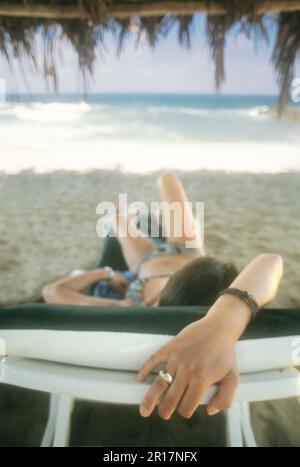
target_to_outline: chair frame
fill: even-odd
[[[41,445],[43,447],[65,447],[69,445],[72,414],[76,400],[84,400],[120,404],[131,404],[138,406],[152,383],[148,381],[156,375],[151,375],[147,381],[140,383],[135,380],[136,372],[111,370],[82,367],[50,362],[8,357],[0,360],[0,383],[50,393],[49,414]],[[300,395],[300,373],[295,367],[241,375],[241,381],[236,402],[231,409],[225,413],[226,421],[227,447],[257,447],[256,441],[251,422],[250,407],[251,402],[282,399]],[[212,387],[206,396],[202,404],[206,404],[215,392],[216,388]]]

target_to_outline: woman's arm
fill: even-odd
[[[137,377],[137,381],[143,381],[150,372],[163,363],[165,369],[173,375],[174,379],[170,387],[161,378],[157,376],[143,400],[140,407],[141,416],[149,416],[157,404],[159,404],[158,412],[162,419],[169,419],[176,409],[184,418],[190,418],[203,400],[209,388],[214,385],[218,384],[218,391],[208,404],[207,410],[209,415],[214,415],[220,411],[230,408],[234,401],[239,383],[239,375],[236,363],[235,344],[245,330],[251,318],[251,312],[247,305],[240,299],[231,295],[224,295],[217,300],[203,319],[194,322],[187,326],[175,337],[151,356],[144,364]],[[274,254],[266,254],[258,257],[254,260],[243,270],[232,284],[233,287],[245,290],[253,296],[261,308],[274,298],[283,273],[283,262],[281,256]]]
[[[230,286],[246,291],[254,297],[260,308],[264,307],[268,303],[273,300],[276,295],[283,273],[283,261],[280,255],[274,254],[264,254],[257,257],[248,265],[244,269],[238,276]],[[227,320],[229,311],[229,318],[232,319],[232,337],[237,340],[241,337],[251,318],[251,313],[249,307],[237,297],[230,295],[222,295],[211,308],[207,316],[218,320],[222,318]]]
[[[110,273],[102,269],[97,269],[95,270],[89,271],[75,277],[67,277],[48,285],[43,288],[42,295],[45,301],[50,304],[67,304],[89,306],[128,306],[131,304],[125,300],[117,300],[100,298],[87,296],[80,292],[97,282],[103,279],[111,279]]]

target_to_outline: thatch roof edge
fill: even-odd
[[[228,9],[225,5],[217,1],[197,0],[184,2],[180,1],[170,1],[164,2],[158,1],[154,1],[134,3],[128,3],[124,2],[111,5],[105,5],[107,16],[119,19],[123,19],[136,16],[143,17],[148,17],[159,16],[168,14],[181,15],[192,15],[196,13],[206,13],[209,15],[223,15],[228,14]],[[7,4],[0,4],[0,16],[49,19],[83,19],[89,17],[89,12],[78,5],[70,6],[64,6],[53,3],[48,5],[42,4],[31,4],[25,3],[23,4],[13,3]],[[257,1],[253,13],[260,15],[268,13],[293,12],[300,11],[300,0],[270,0],[266,1]]]
[[[68,39],[78,55],[79,65],[85,80],[93,70],[93,65],[96,59],[98,46],[105,46],[104,37],[107,30],[112,31],[117,42],[118,53],[127,36],[134,30],[137,35],[137,41],[143,38],[153,47],[160,38],[165,38],[174,25],[178,25],[178,37],[181,45],[190,46],[194,13],[207,13],[207,37],[215,64],[215,79],[218,90],[225,79],[225,59],[224,54],[227,35],[235,28],[238,33],[245,33],[249,39],[257,34],[264,39],[268,37],[265,21],[266,13],[273,12],[272,19],[277,25],[277,37],[273,55],[273,62],[280,89],[279,104],[279,114],[289,102],[290,91],[295,72],[295,64],[300,55],[300,0],[192,0],[165,0],[161,1],[133,0],[15,0],[9,3],[5,0],[0,0],[0,52],[10,63],[13,58],[20,60],[28,56],[37,70],[39,68],[35,38],[38,30],[43,38],[44,55],[42,65],[45,77],[52,77],[56,90],[58,86],[57,63],[57,46],[63,38]]]

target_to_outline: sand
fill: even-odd
[[[94,268],[98,261],[101,241],[96,234],[96,223],[99,218],[96,214],[96,206],[101,201],[113,201],[118,192],[127,193],[129,201],[143,200],[149,203],[158,199],[156,180],[158,174],[143,175],[124,173],[116,171],[94,171],[83,173],[60,171],[36,175],[31,169],[17,174],[0,173],[0,284],[0,304],[28,303],[39,299],[43,285],[67,274],[74,268]],[[191,173],[179,173],[191,200],[205,202],[205,239],[207,254],[233,261],[241,268],[257,255],[266,252],[278,252],[284,257],[285,274],[275,305],[289,307],[299,303],[300,263],[299,233],[300,227],[300,199],[298,195],[300,186],[300,173],[292,173],[267,175],[241,174],[232,174],[221,172],[200,171]]]
[[[93,268],[97,264],[101,243],[95,232],[97,219],[96,208],[98,202],[114,200],[118,192],[127,192],[131,201],[140,199],[148,202],[157,200],[157,173],[138,175],[106,170],[81,173],[61,170],[56,172],[35,174],[31,169],[17,174],[0,173],[0,305],[32,302],[40,299],[41,289],[46,283],[68,274],[74,268]],[[179,173],[192,201],[205,201],[205,237],[207,253],[222,259],[231,259],[240,268],[258,254],[266,252],[278,252],[284,257],[285,275],[274,306],[294,307],[300,300],[300,253],[299,242],[300,220],[300,173],[266,174],[249,174],[200,171]],[[135,407],[117,407],[80,403],[75,412],[72,444],[81,445],[92,444],[132,446],[180,446],[180,434],[176,430],[178,425],[167,424],[156,417],[151,421],[141,420]],[[39,445],[46,416],[46,396],[24,391],[0,387],[0,445]],[[300,399],[290,399],[286,401],[254,404],[252,409],[256,435],[260,445],[271,446],[300,446],[298,422],[300,418]],[[224,420],[220,417],[214,422],[198,414],[192,422],[179,425],[186,433],[190,430],[191,446],[224,445]],[[104,430],[105,420],[115,416],[115,429],[109,433]],[[132,417],[132,422],[125,434],[119,419]]]
[[[84,141],[70,139],[69,143],[62,145],[58,136],[58,142],[54,138],[49,141],[45,135],[41,143],[36,136],[30,143],[22,141],[24,137],[24,129],[16,140],[13,133],[9,144],[0,142],[0,170],[13,174],[34,167],[36,173],[47,173],[62,170],[85,172],[89,170],[122,170],[137,174],[153,172],[165,167],[183,171],[188,167],[190,171],[208,170],[213,171],[226,171],[234,173],[244,172],[251,173],[280,173],[293,170],[300,173],[299,145],[295,142],[251,142],[198,142],[124,141]],[[298,133],[296,129],[295,136],[296,142]]]

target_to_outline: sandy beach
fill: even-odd
[[[0,169],[10,174],[16,174],[22,171],[34,168],[35,173],[40,174],[58,171],[69,171],[84,172],[98,170],[114,170],[139,174],[145,174],[160,170],[162,166],[173,170],[190,171],[208,170],[213,171],[224,171],[232,173],[244,172],[257,174],[262,173],[280,173],[288,171],[295,171],[300,172],[299,145],[284,143],[280,144],[262,143],[234,143],[230,142],[202,143],[185,142],[171,143],[173,142],[163,143],[159,141],[148,143],[137,141],[133,142],[123,141],[102,141],[92,142],[86,141],[63,145],[55,144],[55,139],[47,144],[47,140],[40,144],[22,144],[11,137],[13,144],[0,144]]]
[[[159,173],[145,174],[131,174],[118,171],[100,170],[87,171],[83,173],[66,171],[36,174],[32,169],[15,174],[0,173],[0,255],[1,259],[0,272],[0,301],[1,305],[32,302],[39,299],[42,287],[48,282],[68,274],[74,268],[92,268],[96,266],[102,241],[96,235],[96,223],[99,218],[96,214],[96,207],[100,201],[113,201],[118,193],[128,193],[129,201],[143,200],[148,203],[158,200],[156,181]],[[300,228],[300,200],[298,195],[300,183],[300,173],[268,174],[249,174],[201,171],[197,172],[178,172],[192,201],[205,201],[205,241],[208,254],[234,261],[240,269],[256,255],[266,252],[278,252],[283,256],[285,264],[285,275],[275,306],[295,306],[300,300],[299,290],[300,276],[299,268],[300,256],[298,233]]]

